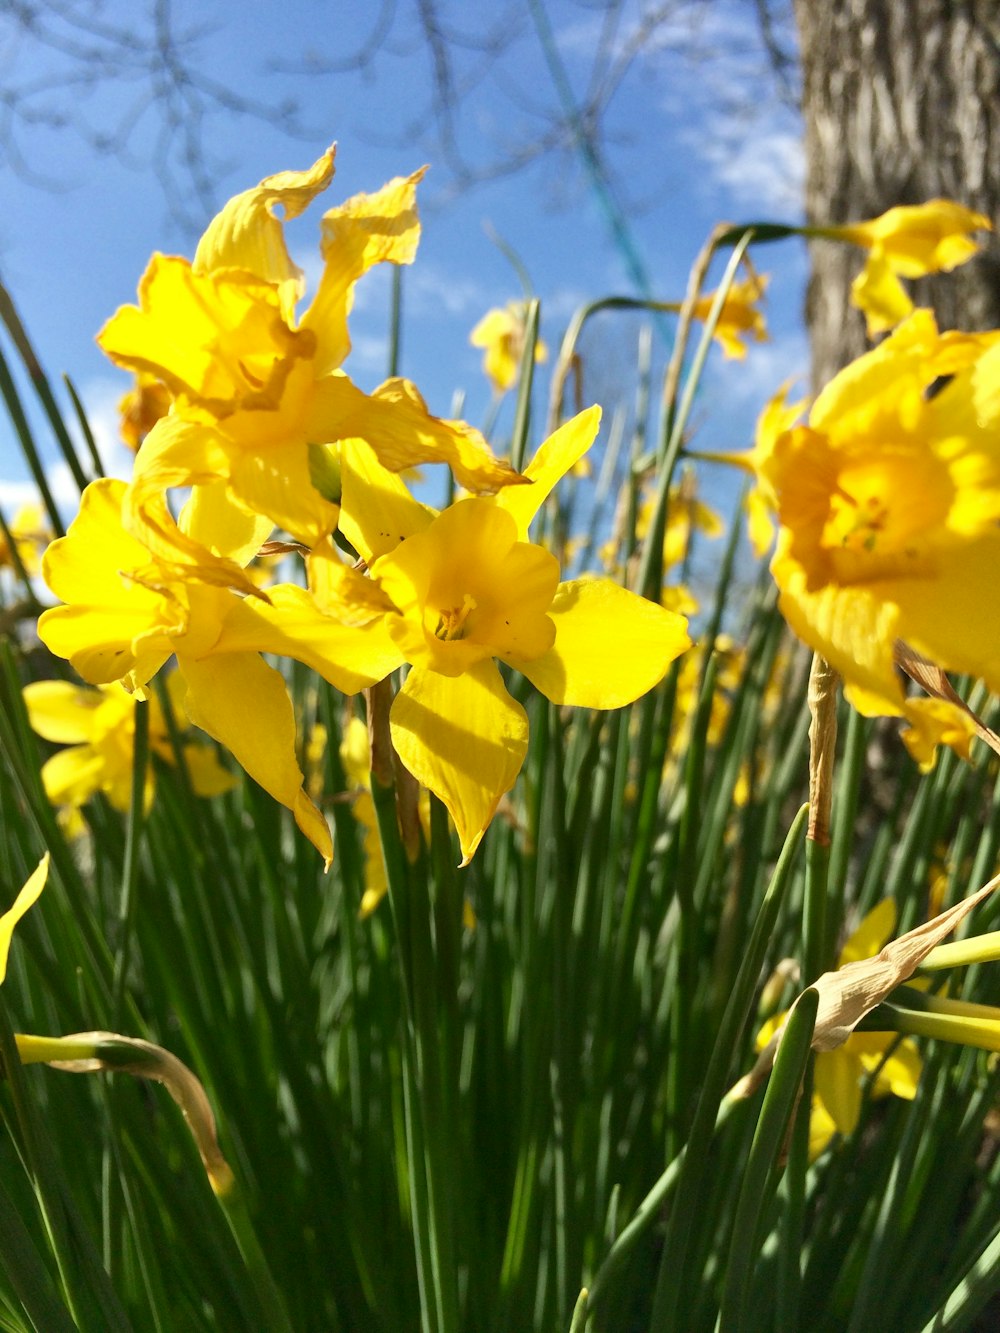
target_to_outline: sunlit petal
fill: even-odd
[[[504,794],[512,787],[527,752],[528,724],[524,709],[508,694],[495,664],[486,660],[455,679],[428,670],[412,669],[393,703],[390,718],[393,743],[404,765],[419,781],[442,800],[457,827],[464,865],[471,859]]]
[[[233,197],[213,219],[200,240],[193,262],[194,270],[202,272],[225,268],[243,269],[279,288],[284,318],[290,319],[296,303],[304,293],[303,271],[291,260],[284,238],[283,221],[299,216],[319,192],[326,189],[333,177],[335,147],[330,147],[308,170],[279,172],[266,178],[257,186]]]
[[[559,427],[539,448],[523,475],[531,481],[531,486],[504,487],[496,496],[494,503],[508,512],[516,519],[520,539],[526,539],[531,521],[555,485],[584,455],[596,439],[601,419],[601,408],[593,405]]]
[[[424,168],[405,178],[396,178],[374,194],[360,194],[323,214],[321,248],[325,265],[316,294],[302,320],[302,326],[315,332],[317,339],[317,374],[324,374],[340,366],[350,350],[347,322],[355,283],[372,266],[383,261],[409,265],[415,256],[420,230],[416,206],[416,187],[425,172]]]
[[[402,663],[402,656],[390,637],[383,618],[364,626],[349,626],[322,612],[309,592],[294,585],[278,585],[270,590],[270,603],[235,599],[213,651],[222,653],[269,652],[290,657],[312,668],[345,694],[356,693],[382,679]]]
[[[46,882],[49,866],[49,853],[45,852],[40,862],[16,897],[12,905],[0,918],[0,984],[5,980],[9,949],[14,928],[26,912],[38,899]]]
[[[93,733],[94,715],[102,702],[102,695],[91,689],[85,689],[64,681],[49,680],[29,683],[22,692],[31,728],[46,740],[63,744],[76,744],[90,740]]]
[[[645,693],[662,678],[670,663],[690,646],[686,619],[632,593],[605,579],[571,581],[560,585],[549,613],[557,629],[554,647],[536,660],[507,659],[554,703],[605,709],[623,706]]]
[[[332,840],[326,820],[303,790],[303,777],[295,756],[295,720],[291,701],[281,674],[267,665],[256,654],[234,652],[197,661],[185,660],[178,665],[188,689],[184,704],[190,720],[231,751],[242,767],[275,799],[292,811],[299,827],[330,865],[332,857]]]
[[[814,1085],[816,1093],[831,1116],[839,1132],[846,1136],[853,1132],[859,1120],[862,1100],[860,1080],[861,1068],[858,1058],[850,1055],[846,1048],[842,1047],[828,1052],[821,1052],[816,1058],[814,1072]]]

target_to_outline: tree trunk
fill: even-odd
[[[802,62],[807,165],[806,205],[809,222],[841,223],[874,217],[895,205],[920,203],[940,195],[952,198],[1000,223],[1000,2],[988,0],[794,0]],[[811,246],[812,270],[806,310],[813,352],[813,381],[817,388],[867,347],[863,316],[849,305],[850,284],[862,264],[861,252],[851,246],[816,240]],[[941,328],[1000,328],[1000,243],[994,233],[978,258],[953,272],[907,284],[916,303],[933,305]]]

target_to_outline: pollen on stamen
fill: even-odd
[[[469,594],[464,594],[462,606],[441,611],[434,632],[438,639],[447,642],[461,640],[467,636],[469,628],[468,621],[471,614],[477,607],[476,600]]]

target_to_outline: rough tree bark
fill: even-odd
[[[807,165],[806,204],[808,221],[840,223],[875,216],[893,206],[947,195],[988,216],[1000,227],[1000,3],[996,0],[793,0],[801,48]],[[817,387],[867,347],[863,317],[848,304],[849,286],[860,266],[859,252],[851,247],[816,241],[812,246],[812,273],[807,300],[807,318],[813,350],[813,380]],[[955,272],[922,280],[910,287],[916,303],[933,304],[941,327],[1000,328],[1000,240],[994,235],[980,256]]]

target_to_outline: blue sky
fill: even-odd
[[[467,334],[485,309],[520,295],[518,276],[490,234],[492,229],[519,255],[542,302],[542,334],[553,348],[578,304],[608,294],[636,294],[633,282],[576,154],[543,155],[519,171],[460,192],[426,115],[432,88],[428,49],[417,30],[413,0],[400,0],[380,52],[365,69],[322,71],[365,47],[379,13],[378,7],[304,0],[249,4],[225,0],[174,0],[175,29],[201,28],[187,54],[194,68],[251,101],[274,104],[292,96],[300,102],[302,129],[297,137],[248,114],[209,114],[201,127],[216,205],[274,171],[308,165],[331,140],[339,144],[333,185],[289,231],[294,255],[307,272],[316,271],[319,219],[324,207],[429,163],[420,196],[424,229],[417,261],[404,275],[403,372],[415,380],[433,410],[448,416],[459,394],[469,421],[483,423],[491,396]],[[680,300],[691,261],[716,220],[799,220],[802,163],[797,115],[782,104],[766,65],[751,0],[687,0],[673,23],[636,54],[606,113],[606,143],[631,233],[657,298]],[[143,81],[102,80],[63,101],[75,118],[108,130],[125,121],[132,130],[123,159],[90,153],[73,128],[21,127],[14,144],[30,172],[58,186],[43,190],[1,160],[4,200],[0,221],[0,271],[52,379],[67,371],[80,390],[111,468],[124,474],[128,457],[114,445],[114,404],[128,383],[97,351],[92,337],[118,305],[134,300],[136,285],[152,250],[190,254],[209,213],[186,189],[173,191],[173,208],[150,164],[156,142],[156,121],[142,106]],[[527,0],[470,8],[448,0],[438,9],[447,22],[501,35],[507,44],[495,66],[467,46],[454,71],[464,97],[457,116],[455,149],[473,171],[538,142],[557,99]],[[703,449],[747,445],[756,413],[781,382],[808,369],[801,311],[806,265],[801,242],[760,249],[757,264],[772,275],[767,314],[773,340],[734,364],[715,352],[696,420]],[[615,56],[626,54],[650,6],[626,0],[609,36],[606,5],[550,0],[545,7],[559,57],[578,100],[585,96],[602,33]],[[344,368],[366,389],[385,377],[389,283],[377,270],[360,282],[351,327],[354,350]],[[588,399],[629,395],[636,323],[608,316],[584,391]],[[59,87],[65,80],[63,58],[14,33],[7,17],[0,20],[0,78]],[[0,422],[0,502],[6,514],[31,491],[8,425]],[[40,430],[57,495],[70,518],[75,505],[73,486]],[[79,10],[140,25],[147,6],[109,4]],[[537,398],[540,427],[547,385],[543,373]],[[186,230],[173,214],[187,210],[193,224]]]

